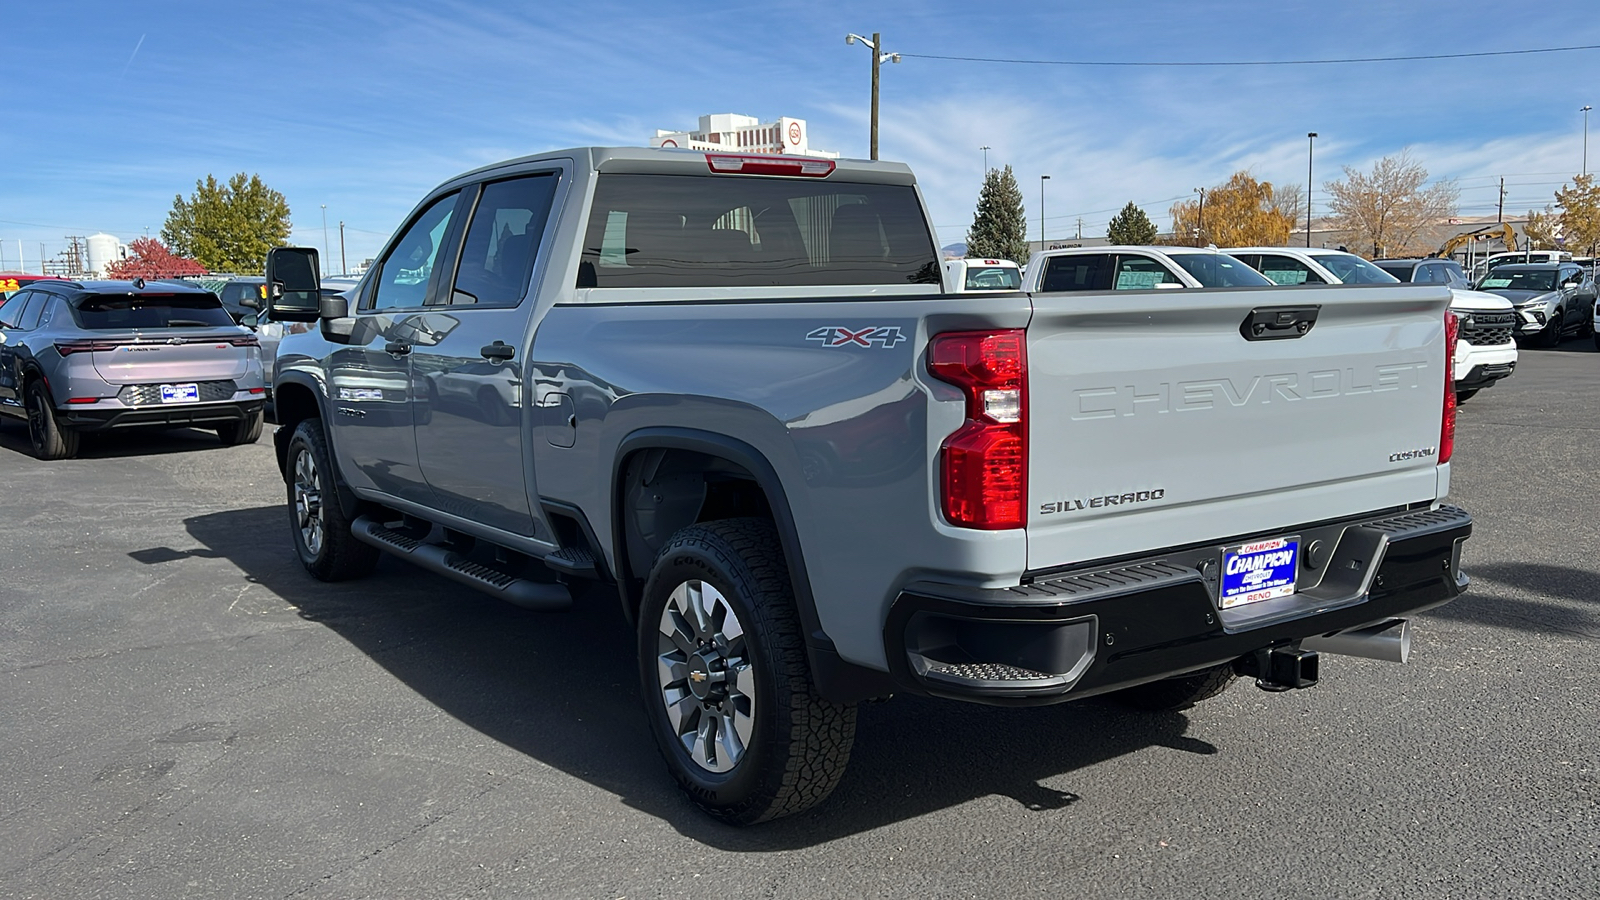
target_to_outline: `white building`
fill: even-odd
[[[697,130],[690,132],[658,130],[650,141],[650,147],[673,147],[698,150],[761,154],[783,154],[825,158],[839,158],[839,153],[809,148],[806,120],[783,117],[771,122],[761,122],[754,117],[734,114],[713,114],[699,117]]]

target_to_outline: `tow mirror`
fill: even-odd
[[[321,317],[320,302],[319,256],[316,248],[296,247],[279,247],[269,251],[266,262],[266,279],[268,311],[273,320],[289,322],[315,322]]]

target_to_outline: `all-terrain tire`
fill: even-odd
[[[336,472],[332,464],[322,423],[313,417],[299,423],[287,447],[285,475],[291,536],[297,554],[307,571],[319,580],[333,582],[364,577],[372,572],[380,556],[379,549],[356,540],[351,531],[351,519],[345,515],[337,497],[335,484]]]
[[[1231,663],[1184,675],[1139,685],[1114,692],[1110,696],[1119,702],[1138,709],[1149,711],[1176,711],[1189,708],[1202,701],[1222,693],[1236,678]]]
[[[670,773],[692,801],[714,817],[733,824],[752,824],[798,813],[826,800],[846,769],[856,727],[856,707],[829,702],[815,693],[792,589],[779,538],[771,523],[761,519],[729,519],[691,526],[678,531],[659,552],[646,585],[638,619],[639,669],[647,720]],[[704,691],[707,672],[725,681],[709,698],[698,698],[690,682],[697,678]],[[731,713],[722,719],[711,704],[720,698],[726,712],[743,703],[747,721],[736,724]],[[749,733],[730,749],[713,738],[740,727]],[[686,598],[709,613],[698,627],[682,608]],[[736,630],[742,633],[719,649],[718,637]],[[695,739],[709,721],[713,740]],[[684,644],[701,647],[699,658],[682,651]],[[694,645],[696,631],[710,638]],[[706,746],[717,759],[707,759]]]
[[[243,419],[218,425],[215,430],[223,446],[232,446],[255,443],[261,435],[265,418],[264,409],[259,409]]]
[[[56,417],[52,398],[49,389],[42,379],[34,379],[26,387],[25,401],[30,442],[35,456],[41,460],[58,460],[71,458],[77,455],[80,443],[80,434],[70,428],[62,427]]]

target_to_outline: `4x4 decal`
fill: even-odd
[[[812,330],[806,336],[807,341],[817,341],[829,347],[852,346],[891,348],[909,339],[901,332],[900,326],[867,326],[859,328],[843,326],[826,326]]]

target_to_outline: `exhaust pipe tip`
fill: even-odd
[[[1358,657],[1402,664],[1408,662],[1411,642],[1411,627],[1408,619],[1389,619],[1370,625],[1330,635],[1304,639],[1301,643],[1302,648],[1333,654]]]

